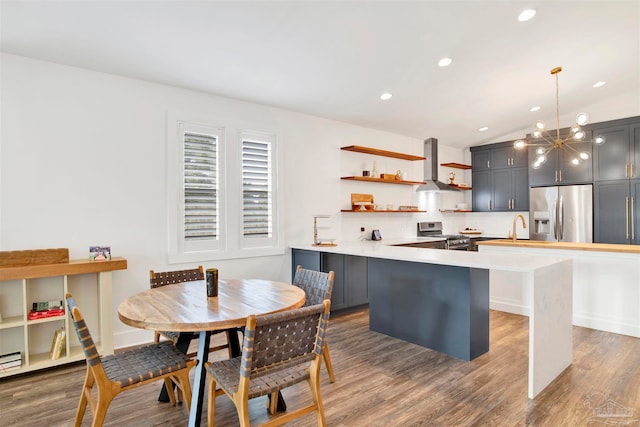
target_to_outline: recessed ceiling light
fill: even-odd
[[[443,67],[450,65],[452,63],[452,59],[447,57],[445,57],[438,61],[438,66]]]
[[[522,11],[518,17],[518,21],[523,22],[525,22],[531,19],[535,16],[536,12],[534,9],[527,9],[523,11]]]
[[[533,106],[535,107],[531,107],[529,111],[532,112],[536,112],[540,110],[542,108],[539,106]]]
[[[382,94],[381,93],[380,98],[382,100],[387,100],[391,99],[393,95],[390,93],[386,92]]]
[[[593,86],[594,88],[598,88],[604,86],[606,83],[606,81],[600,81],[596,82]]]
[[[483,132],[488,130],[490,128],[486,126],[479,128],[479,131]]]

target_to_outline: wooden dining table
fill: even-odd
[[[257,279],[219,279],[218,297],[207,297],[205,281],[196,281],[169,285],[147,290],[127,298],[118,306],[118,316],[123,323],[133,327],[157,331],[172,331],[199,334],[197,354],[198,363],[196,367],[189,418],[189,426],[199,426],[201,421],[206,375],[205,365],[208,359],[211,332],[245,326],[248,315],[262,315],[301,307],[305,301],[305,294],[303,290],[288,283]],[[234,351],[239,355],[239,347]],[[235,348],[239,346],[236,339]]]

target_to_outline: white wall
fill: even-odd
[[[356,168],[341,146],[358,144],[390,150],[422,154],[423,141],[269,107],[186,90],[2,53],[1,71],[0,214],[0,250],[69,247],[71,259],[84,258],[90,245],[111,245],[113,255],[128,259],[128,270],[114,273],[114,323],[116,348],[151,336],[125,326],[117,318],[117,305],[128,296],[148,288],[148,271],[192,267],[188,265],[169,265],[167,259],[166,167],[167,111],[176,110],[217,118],[236,118],[281,129],[282,168],[284,187],[285,242],[312,242],[312,214],[331,213],[326,232],[338,238],[358,237],[361,218],[338,212],[349,204],[346,192],[373,192],[387,203],[405,203],[414,196],[411,186],[368,184],[351,188],[338,178],[343,175],[356,173],[368,161],[361,155]],[[290,256],[287,249],[284,255],[203,263],[206,267],[216,265],[225,277],[258,277],[290,281]],[[386,235],[414,234],[415,214],[383,215],[365,219],[367,228],[381,228]],[[399,168],[414,167],[409,173],[417,180],[422,178],[422,167],[405,162]],[[395,199],[398,189],[406,191]],[[390,170],[397,167],[389,163]]]

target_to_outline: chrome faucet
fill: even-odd
[[[517,239],[516,226],[517,220],[519,217],[522,221],[523,228],[527,229],[526,228],[526,224],[524,216],[521,214],[519,214],[514,217],[513,225],[513,229],[511,238],[513,243],[515,243]]]

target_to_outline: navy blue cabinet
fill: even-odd
[[[305,268],[325,272],[334,271],[335,275],[331,301],[331,310],[338,310],[368,304],[367,269],[367,258],[363,257],[322,252],[298,249],[292,249],[292,279],[297,265],[301,265]]]
[[[513,141],[481,146],[471,147],[472,161],[472,210],[477,212],[496,211],[527,211],[529,207],[528,157],[527,150],[517,150],[513,148]]]

